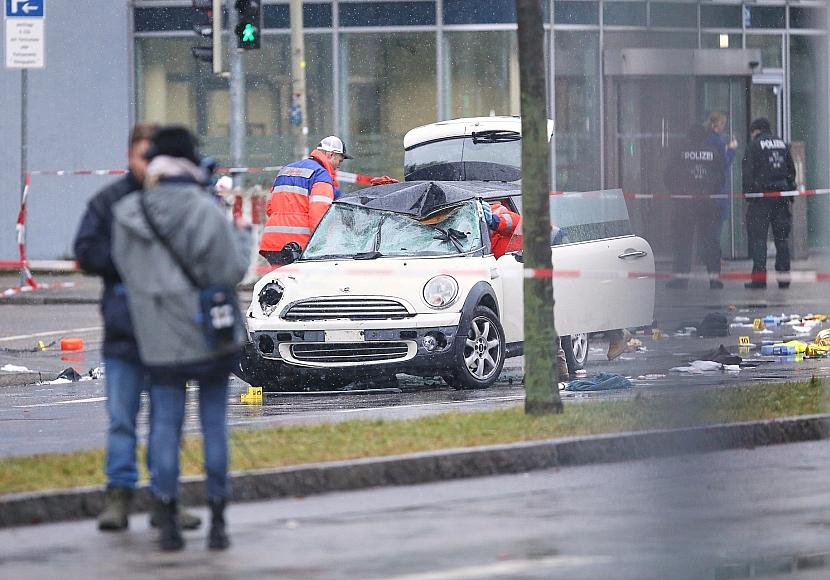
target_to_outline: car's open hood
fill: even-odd
[[[404,214],[417,218],[426,217],[447,207],[478,198],[486,199],[520,194],[520,185],[515,183],[474,181],[465,182],[443,181],[410,181],[366,188],[343,196],[335,202],[362,206],[367,208]]]

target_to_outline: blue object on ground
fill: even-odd
[[[565,390],[572,391],[594,391],[623,389],[631,387],[632,383],[624,377],[618,374],[604,372],[595,376],[577,380],[570,382],[565,388]]]

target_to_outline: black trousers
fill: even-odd
[[[785,272],[790,271],[790,259],[789,238],[792,224],[791,201],[787,199],[777,198],[763,198],[749,201],[746,212],[746,218],[749,256],[753,261],[753,272],[766,272],[767,250],[767,237],[770,226],[772,227],[773,237],[776,250],[775,270]]]
[[[696,230],[702,260],[709,273],[720,273],[721,267],[720,228],[722,211],[714,200],[700,199],[692,200],[674,200],[672,217],[674,246],[674,272],[685,273],[690,272],[694,235]]]

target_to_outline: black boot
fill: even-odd
[[[175,551],[183,549],[185,543],[180,531],[177,515],[177,503],[175,499],[166,499],[156,498],[153,510],[154,509],[160,532],[159,539],[161,550],[166,551]]]
[[[229,537],[226,532],[226,525],[224,517],[224,513],[227,501],[223,498],[209,498],[208,503],[211,513],[211,527],[208,538],[208,548],[211,550],[226,550],[230,545]]]

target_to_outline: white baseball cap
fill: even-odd
[[[337,153],[343,155],[344,159],[352,159],[352,157],[346,153],[346,148],[344,143],[338,136],[329,136],[321,140],[321,141],[317,148],[324,151]]]

